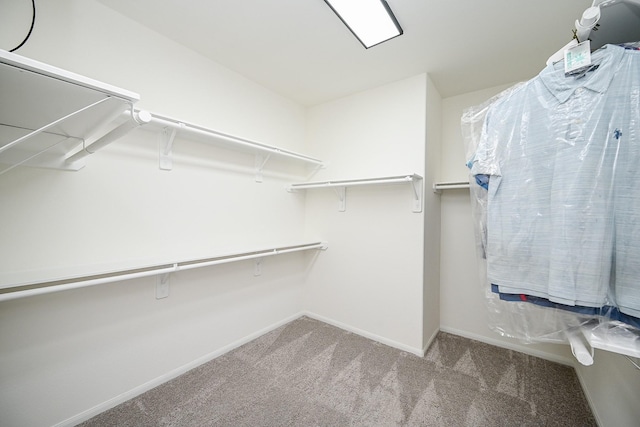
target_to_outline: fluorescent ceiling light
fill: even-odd
[[[368,48],[403,34],[403,31],[385,0],[324,0],[364,46]]]

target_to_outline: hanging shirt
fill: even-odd
[[[640,262],[630,262],[640,259],[640,195],[635,196],[639,177],[634,173],[640,164],[639,131],[640,52],[609,46],[594,53],[592,70],[579,77],[566,77],[561,64],[549,65],[538,76],[491,105],[472,167],[472,174],[491,174],[487,206],[487,270],[489,282],[498,285],[500,292],[533,295],[561,304],[594,307],[618,304],[621,311],[631,314],[640,308]],[[625,185],[619,182],[629,178]]]

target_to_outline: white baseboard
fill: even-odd
[[[440,326],[440,330],[443,332],[464,337],[499,347],[523,353],[568,366],[575,367],[575,363],[572,359],[537,350],[518,343],[511,343],[491,338],[481,335],[453,328],[445,327]]]
[[[304,316],[326,323],[409,353],[423,357],[439,331],[437,329],[425,344],[423,349],[415,348],[317,314],[312,312],[304,311],[290,316],[206,355],[199,358],[104,402],[63,421],[54,425],[54,427],[69,427],[74,426],[116,406],[140,395],[228,352],[292,321]],[[558,363],[575,367],[575,361],[571,359],[536,350],[516,343],[510,343],[461,330],[441,326],[441,331],[530,355]],[[575,371],[597,422],[601,425],[594,407],[592,399],[578,370]]]
[[[429,339],[428,339],[423,348],[422,353],[423,357],[427,352],[427,351],[433,342],[437,335],[440,330],[438,329],[436,329]]]
[[[69,427],[74,426],[156,387],[222,355],[267,333],[303,316],[317,320],[395,348],[418,356],[423,357],[439,331],[434,332],[422,349],[406,345],[312,312],[304,311],[288,317],[246,336],[245,337],[149,381],[63,421],[53,427]],[[443,332],[449,333],[504,348],[520,352],[566,365],[575,366],[574,362],[567,358],[535,350],[522,345],[513,344],[460,330],[444,327],[440,327]],[[586,391],[582,378],[577,374],[590,404],[592,403],[589,395]]]
[[[306,316],[323,322],[354,333],[397,349],[411,353],[420,357],[424,357],[424,350],[419,348],[412,347],[363,330],[323,316],[312,312],[303,312],[302,314]]]
[[[351,332],[409,353],[422,357],[427,347],[423,350],[406,345],[365,331],[311,312],[300,312],[279,321],[219,349],[203,356],[136,387],[61,422],[52,427],[71,427],[88,420],[99,414],[123,403],[175,378],[232,350],[301,317],[306,316]],[[429,342],[435,338],[435,333]]]
[[[385,338],[311,312],[299,312],[245,337],[164,374],[74,416],[54,425],[53,427],[71,427],[88,420],[97,415],[144,393],[189,371],[222,355],[267,333],[303,316],[315,319],[392,347],[423,357],[425,350],[411,347]],[[431,339],[435,338],[435,333]]]
[[[104,402],[63,421],[54,425],[53,427],[69,427],[74,426],[118,405],[138,396],[195,368],[261,336],[302,316],[302,312],[286,318],[217,350],[194,360],[191,362],[166,373],[130,390]]]

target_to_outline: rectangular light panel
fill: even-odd
[[[326,2],[364,46],[366,49],[390,39],[401,35],[403,31],[385,0],[324,0]]]

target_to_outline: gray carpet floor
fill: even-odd
[[[183,375],[89,420],[82,426],[450,426],[597,426],[573,368],[442,332],[436,338],[423,359],[307,317],[302,317]]]

